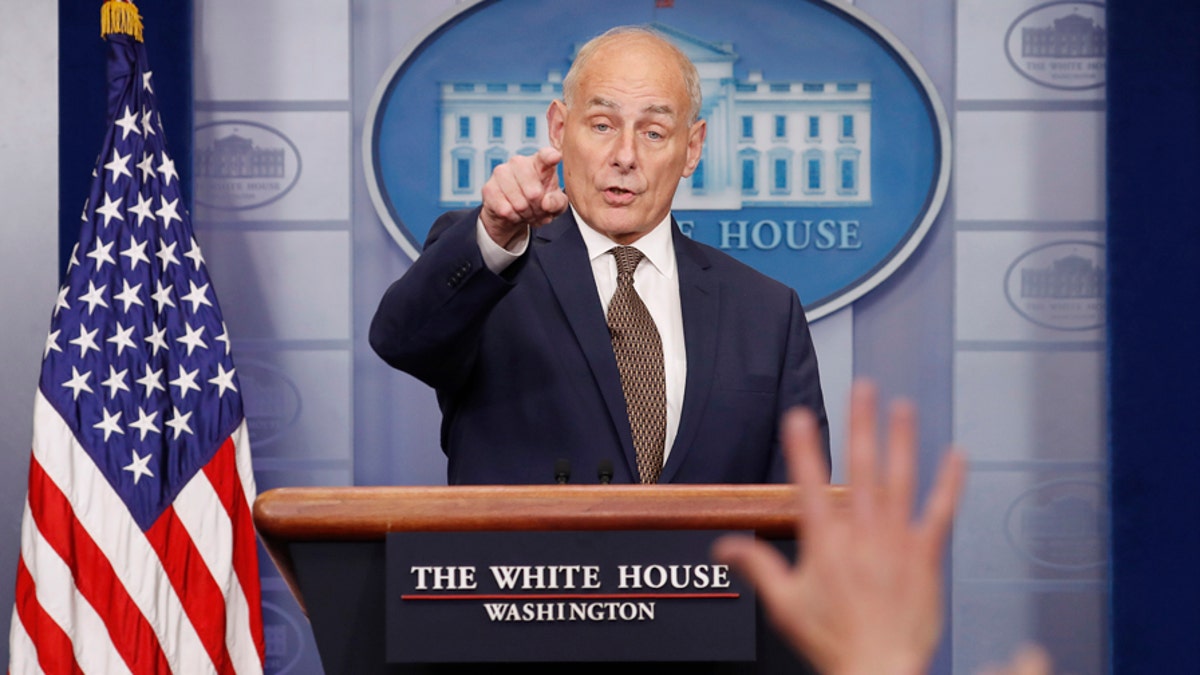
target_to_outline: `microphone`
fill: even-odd
[[[603,459],[599,462],[598,469],[598,479],[600,484],[611,484],[614,472],[612,460],[607,459]]]
[[[555,482],[558,484],[565,484],[569,482],[570,474],[570,462],[566,459],[559,458],[554,465]]]

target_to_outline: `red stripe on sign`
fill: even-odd
[[[170,667],[152,627],[121,583],[110,562],[76,518],[71,504],[45,472],[35,455],[31,460],[28,498],[31,512],[40,534],[70,568],[78,590],[103,619],[114,647],[131,670],[136,673],[168,673]]]
[[[168,578],[218,673],[236,673],[225,640],[226,618],[224,597],[209,568],[175,511],[175,506],[166,508],[146,534],[148,540],[160,558]]]
[[[262,626],[261,587],[258,567],[256,531],[253,524],[252,515],[236,466],[236,450],[232,439],[227,439],[204,470],[232,523],[233,555],[233,566],[246,598],[250,614],[252,632],[260,662],[265,661],[265,647]]]
[[[36,647],[38,664],[46,675],[73,674],[83,674],[82,670],[74,658],[71,640],[58,624],[46,613],[36,598],[36,585],[22,557],[18,562],[15,605],[19,619],[30,639]]]

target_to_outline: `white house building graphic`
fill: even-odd
[[[704,104],[701,115],[708,121],[708,135],[702,159],[694,175],[682,181],[673,206],[681,210],[734,210],[758,206],[865,206],[871,203],[871,83],[867,81],[767,81],[762,70],[751,70],[746,80],[735,79],[734,64],[740,59],[730,43],[707,42],[664,25],[654,24],[652,28],[678,46],[697,66],[701,78]],[[551,101],[561,96],[563,72],[551,70],[544,82],[445,82],[440,85],[440,206],[449,208],[479,203],[480,190],[493,168],[515,154],[532,154],[548,142],[544,113]]]

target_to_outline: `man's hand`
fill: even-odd
[[[792,567],[774,548],[748,537],[724,537],[714,546],[714,556],[743,573],[757,590],[770,620],[791,643],[827,675],[905,675],[925,672],[943,629],[942,558],[965,473],[964,458],[954,450],[946,454],[920,520],[913,521],[912,504],[916,487],[916,407],[904,401],[892,406],[887,431],[886,465],[880,467],[875,386],[859,381],[852,390],[848,443],[850,490],[848,507],[835,507],[824,481],[826,473],[816,421],[808,410],[791,410],[782,421],[782,435],[793,481],[800,489],[796,539],[802,543],[798,566]]]
[[[482,189],[483,205],[481,217],[485,229],[492,240],[506,249],[515,237],[523,236],[527,227],[537,227],[547,223],[567,209],[568,201],[558,182],[557,169],[562,153],[548,145],[531,156],[514,155],[504,164],[497,166]]]

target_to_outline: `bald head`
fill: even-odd
[[[683,52],[656,32],[648,28],[639,26],[621,26],[609,30],[584,44],[580,49],[563,82],[563,101],[569,108],[574,104],[578,91],[579,83],[593,58],[609,50],[628,48],[640,48],[659,55],[668,67],[675,67],[687,93],[689,104],[687,122],[692,123],[699,119],[702,99],[699,75],[696,68]]]

